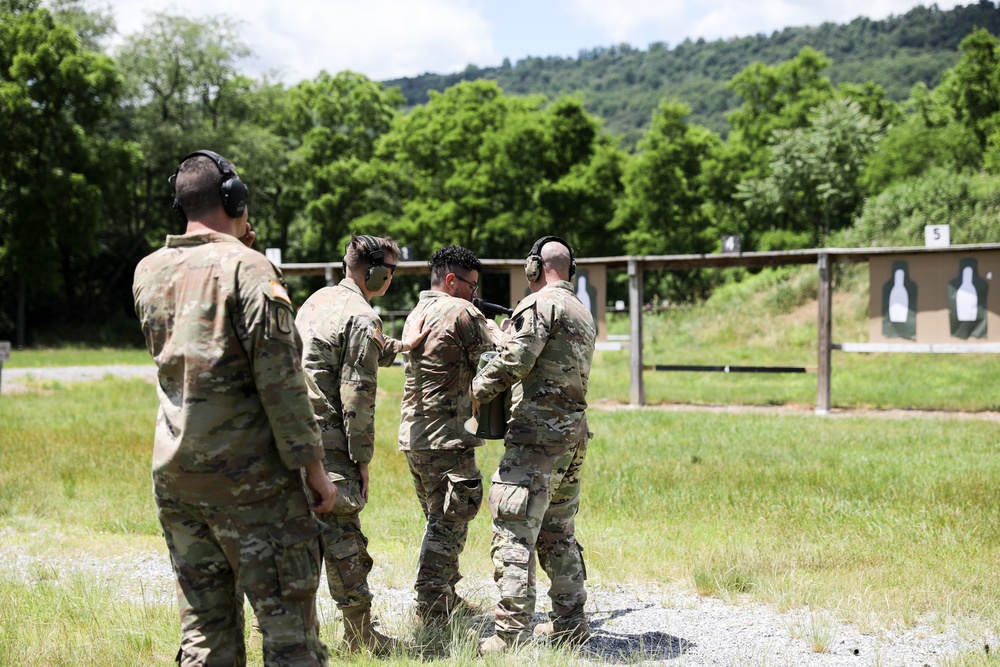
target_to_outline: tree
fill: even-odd
[[[304,81],[288,91],[274,126],[274,132],[283,138],[289,149],[283,180],[285,187],[280,203],[284,219],[278,223],[281,229],[280,246],[289,247],[293,258],[330,261],[342,256],[345,238],[352,234],[352,222],[380,208],[365,196],[373,173],[365,167],[372,160],[378,139],[387,132],[404,100],[398,90],[386,88],[362,75],[346,71],[333,76],[323,71],[312,81]],[[294,232],[288,235],[289,224]]]
[[[685,121],[691,110],[681,103],[663,101],[654,116],[649,131],[639,145],[637,154],[626,168],[624,176],[624,197],[619,206],[611,229],[623,235],[626,253],[635,254],[676,254],[709,252],[716,242],[711,221],[704,216],[703,205],[705,201],[703,162],[721,145],[718,136],[699,126],[690,126]]]
[[[127,85],[125,103],[127,130],[143,147],[144,158],[140,180],[133,184],[132,194],[135,204],[133,237],[146,239],[152,244],[160,243],[165,232],[177,230],[178,224],[170,210],[171,192],[165,181],[181,157],[194,150],[208,148],[225,155],[241,167],[235,145],[242,117],[229,111],[239,109],[238,97],[248,89],[248,82],[238,75],[237,61],[250,53],[240,38],[237,24],[227,18],[209,18],[198,21],[158,12],[140,33],[128,37],[118,52]]]
[[[773,230],[796,233],[808,232],[809,245],[821,246],[832,229],[839,229],[850,225],[863,200],[860,179],[861,170],[882,135],[880,124],[865,114],[856,102],[838,100],[821,104],[812,116],[809,127],[777,131],[771,151],[770,174],[764,178],[746,180],[738,186],[738,196],[759,218],[771,218]]]
[[[616,193],[620,161],[609,144],[602,144],[596,122],[586,113],[578,100],[566,99],[547,105],[545,98],[509,98],[491,81],[461,82],[441,93],[431,93],[430,102],[397,119],[378,147],[383,179],[373,187],[380,193],[406,193],[398,202],[398,220],[392,223],[393,235],[413,245],[419,256],[426,256],[438,246],[454,243],[463,245],[483,256],[522,257],[535,237],[558,230],[573,245],[594,230],[605,230]],[[597,188],[585,194],[581,191],[586,185]]]
[[[17,293],[17,345],[24,345],[27,296],[48,297],[60,294],[62,307],[80,302],[82,283],[77,279],[81,264],[97,253],[98,232],[109,209],[109,195],[116,191],[110,178],[120,168],[128,169],[135,149],[127,142],[108,139],[101,131],[117,101],[122,81],[111,58],[83,49],[73,29],[55,22],[51,13],[34,0],[3,0],[0,4],[0,134],[4,139],[0,147],[0,278],[6,295]]]
[[[707,175],[704,170],[705,162],[722,146],[719,137],[705,128],[685,123],[691,109],[681,103],[664,101],[653,116],[650,129],[638,146],[638,153],[626,167],[623,178],[624,192],[610,230],[622,237],[626,253],[632,254],[682,254],[711,252],[717,241],[717,231],[706,213]],[[703,295],[706,286],[698,275],[672,272],[658,289],[660,294],[672,300],[685,301]]]
[[[975,133],[981,148],[985,148],[989,137],[1000,124],[996,119],[1000,111],[1000,40],[981,28],[961,41],[959,48],[961,55],[959,62],[943,76],[939,92],[955,112],[956,119]]]
[[[807,126],[810,112],[820,104],[834,98],[834,88],[827,77],[822,76],[822,72],[830,66],[831,61],[821,53],[805,46],[794,59],[770,67],[760,62],[752,64],[731,80],[728,85],[743,101],[740,107],[727,116],[736,138],[748,147],[754,166],[761,164],[756,158],[763,156],[774,132]]]
[[[914,114],[898,125],[889,129],[879,144],[879,150],[872,154],[863,170],[861,182],[868,194],[877,195],[895,182],[921,175],[934,168],[943,168],[956,172],[968,169],[978,168],[981,160],[981,151],[975,134],[965,125],[955,122],[940,126],[928,126],[921,114]]]

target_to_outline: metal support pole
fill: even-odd
[[[628,261],[629,292],[630,332],[630,404],[640,406],[645,404],[645,393],[643,375],[642,325],[643,301],[643,275],[642,266],[638,258],[630,257]]]
[[[831,347],[832,301],[831,267],[828,253],[819,253],[818,258],[818,272],[819,276],[818,297],[818,358],[817,373],[818,377],[816,414],[825,415],[830,413],[831,405]]]
[[[334,271],[332,266],[326,266],[324,269],[324,275],[327,286],[335,286],[334,277]]]

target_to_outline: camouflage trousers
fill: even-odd
[[[582,620],[587,596],[585,587],[586,573],[581,546],[576,542],[574,521],[579,508],[581,473],[587,450],[588,435],[566,447],[507,444],[497,471],[492,478],[488,499],[494,530],[491,548],[495,580],[498,584],[501,597],[495,608],[496,633],[506,639],[514,639],[530,633],[536,595],[536,557],[552,583],[549,592],[553,609],[551,618],[565,624]]]
[[[182,640],[176,659],[181,667],[245,665],[243,600],[245,594],[259,622],[263,638],[264,664],[271,665],[314,667],[327,665],[328,652],[318,636],[319,623],[316,614],[316,596],[321,573],[320,524],[309,511],[304,489],[295,485],[268,499],[245,505],[209,507],[185,503],[160,493],[157,497],[158,513],[176,578]]]
[[[452,612],[456,602],[455,585],[462,578],[459,569],[459,557],[465,546],[469,523],[477,514],[483,499],[482,476],[476,464],[474,447],[453,450],[405,451],[417,496],[426,519],[426,523],[419,554],[415,587],[418,614],[426,615]]]
[[[370,605],[373,597],[368,585],[368,576],[373,566],[373,561],[367,549],[369,540],[362,532],[360,513],[367,503],[361,494],[361,483],[356,464],[349,461],[331,464],[331,453],[327,452],[326,468],[328,476],[337,488],[337,497],[332,512],[322,516],[326,525],[321,536],[328,584],[331,596],[340,609]]]

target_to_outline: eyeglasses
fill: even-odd
[[[477,294],[479,287],[479,283],[470,281],[456,274],[452,274],[456,277],[455,278],[466,284],[470,286],[472,294]]]
[[[397,267],[397,264],[385,262],[383,262],[383,265],[389,269],[390,269],[390,275],[394,275],[394,273]]]

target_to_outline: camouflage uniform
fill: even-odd
[[[580,476],[589,437],[585,412],[586,397],[596,335],[593,317],[575,295],[572,283],[562,281],[548,285],[521,301],[513,315],[511,336],[495,357],[473,380],[472,392],[483,404],[513,385],[513,406],[501,462],[492,478],[488,500],[495,530],[490,550],[501,595],[495,611],[497,634],[508,642],[523,640],[530,631],[535,602],[535,555],[551,580],[552,619],[566,625],[583,620],[586,575],[581,548],[574,537],[574,521],[580,498]]]
[[[368,538],[363,534],[359,515],[364,507],[358,463],[370,463],[374,449],[374,421],[378,366],[389,366],[401,348],[401,342],[385,337],[381,331],[382,322],[357,285],[346,279],[336,286],[323,288],[307,298],[294,321],[304,341],[303,362],[315,414],[319,421],[325,453],[324,466],[338,493],[332,513],[323,517],[327,525],[323,533],[324,553],[331,596],[341,609],[370,605],[373,597],[366,581],[374,563],[367,550]]]
[[[176,577],[182,633],[178,662],[182,665],[229,665],[245,663],[243,636],[243,595],[247,596],[262,627],[266,664],[326,665],[326,649],[318,638],[315,600],[320,574],[320,524],[309,511],[300,468],[322,457],[320,434],[314,420],[299,359],[301,344],[293,325],[293,311],[278,271],[266,258],[225,233],[200,233],[167,237],[166,246],[142,260],[136,268],[133,289],[135,305],[150,352],[157,364],[159,407],[154,438],[153,485],[161,523]]]
[[[469,387],[482,353],[493,349],[485,317],[466,300],[435,290],[421,291],[419,302],[407,319],[407,325],[425,316],[423,327],[429,331],[418,354],[404,354],[405,381],[399,432],[399,449],[406,454],[418,499],[427,520],[419,554],[415,587],[418,613],[423,618],[449,614],[457,601],[454,586],[460,580],[459,559],[467,538],[468,524],[478,512],[483,497],[482,476],[476,464],[474,448],[484,442],[464,430],[464,423],[473,414]]]

